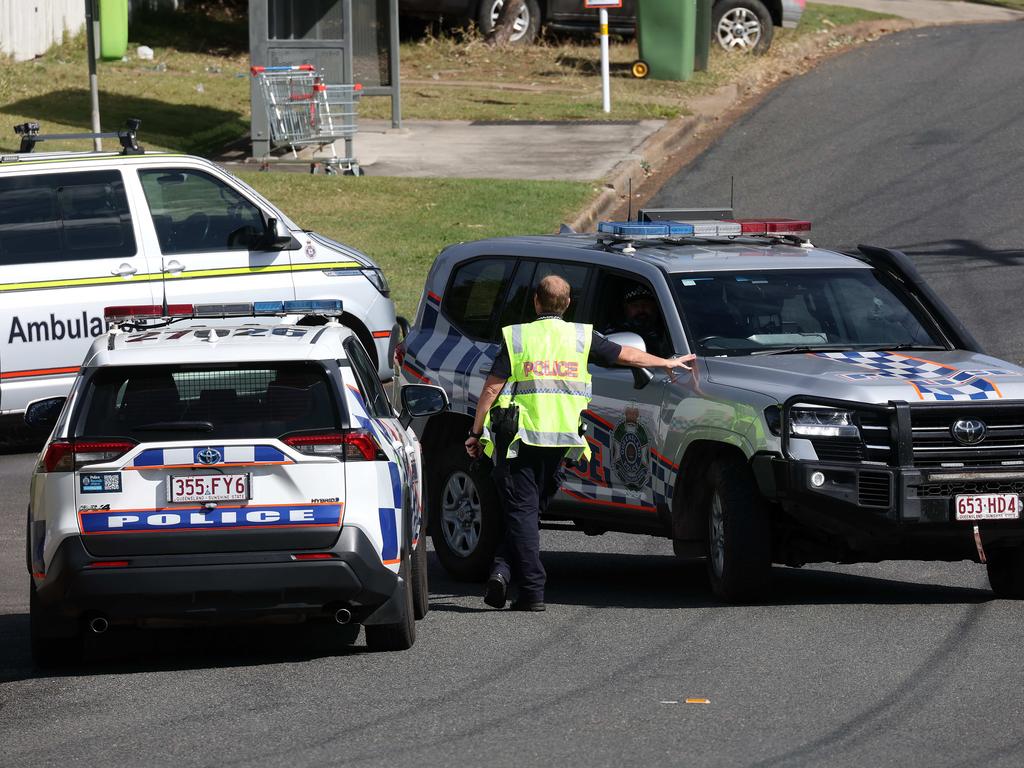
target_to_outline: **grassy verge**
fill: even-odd
[[[797,30],[777,30],[772,52],[760,58],[713,52],[710,69],[683,83],[634,79],[628,71],[638,52],[634,41],[618,41],[611,46],[614,112],[606,116],[600,109],[599,49],[595,41],[572,37],[512,50],[493,50],[471,33],[402,43],[403,115],[410,119],[520,120],[629,119],[673,116],[686,113],[686,101],[728,82],[742,82],[783,54],[787,46],[808,35],[827,34],[844,25],[885,17],[856,9],[810,4]],[[101,113],[104,130],[118,129],[128,117],[141,117],[143,145],[201,154],[211,153],[248,133],[249,93],[247,19],[213,15],[201,16],[202,9],[144,17],[132,23],[127,61],[99,63]],[[0,151],[17,147],[11,125],[37,119],[45,132],[89,131],[89,100],[84,36],[79,36],[27,63],[0,62]],[[390,108],[388,99],[372,98],[362,102],[360,112],[365,117],[384,117]],[[134,54],[139,43],[155,48],[155,60],[142,62]]]
[[[1024,0],[967,0],[970,2],[975,2],[981,4],[1002,6],[1011,9],[1024,11]]]
[[[437,253],[448,244],[488,237],[517,234],[553,232],[594,194],[593,184],[570,182],[503,181],[467,179],[359,178],[286,173],[245,172],[238,174],[304,226],[365,251],[380,263],[389,278],[399,313],[411,317],[419,300],[427,271]]]

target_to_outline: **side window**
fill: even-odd
[[[497,324],[498,329],[513,324],[528,322],[534,318],[532,299],[534,287],[534,275],[536,268],[536,262],[522,259],[518,264]]]
[[[101,258],[124,258],[136,255],[136,245],[123,181],[119,170],[66,173],[0,178],[0,264],[36,263]]]
[[[394,418],[394,413],[384,388],[375,369],[358,339],[353,337],[345,342],[345,348],[354,372],[369,415],[374,418]]]
[[[263,232],[264,220],[260,210],[235,190],[220,180],[204,172],[180,169],[139,170],[139,175],[150,210],[162,254],[172,254],[208,251],[247,250]]]
[[[456,327],[471,338],[496,341],[499,333],[494,320],[515,264],[515,259],[502,257],[473,260],[456,268],[443,298],[442,310]]]
[[[586,295],[591,269],[585,265],[556,262],[543,262],[538,265],[532,287],[545,277],[552,274],[558,275],[567,281],[571,287],[570,304],[563,317],[566,321],[572,322],[583,317],[582,308],[582,301]],[[527,320],[535,319],[535,313],[531,301],[528,306]]]
[[[652,287],[648,282],[633,275],[628,275],[607,270],[601,270],[594,301],[593,322],[595,329],[602,333],[629,332],[636,333],[644,340],[647,351],[658,356],[669,356],[672,352],[672,343],[659,301]]]

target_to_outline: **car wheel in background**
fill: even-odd
[[[458,581],[483,581],[488,577],[502,532],[499,501],[490,475],[476,463],[471,463],[468,456],[451,454],[443,458],[438,472],[432,476],[430,486],[429,529],[435,552],[446,571]]]
[[[540,9],[537,0],[524,0],[523,10],[515,20],[513,25],[514,29],[509,41],[514,44],[530,44],[536,41],[540,31],[541,17]],[[481,0],[476,21],[481,31],[485,35],[490,34],[496,24],[503,4],[503,0]]]
[[[76,624],[70,635],[52,635],[51,619],[47,615],[37,596],[35,584],[30,582],[30,605],[29,628],[31,653],[33,661],[37,667],[42,669],[70,665],[82,661],[83,641],[80,629]]]
[[[711,468],[707,509],[708,531],[708,574],[712,590],[716,597],[727,602],[742,602],[758,598],[767,590],[771,567],[771,547],[769,515],[749,468],[738,460],[723,460],[715,463]]]
[[[770,13],[760,0],[723,0],[714,6],[712,21],[712,37],[723,50],[763,54],[770,47],[773,35],[773,22]]]
[[[404,607],[402,620],[394,624],[368,625],[364,627],[367,648],[372,651],[398,651],[410,649],[416,640],[416,630],[414,614],[413,587],[411,580],[411,566],[409,553],[405,553],[400,566],[399,575],[404,583],[403,587]]]
[[[418,620],[423,619],[429,610],[428,558],[425,531],[421,531],[411,559],[411,566],[413,595],[414,617]]]
[[[988,553],[986,567],[991,588],[995,596],[1002,599],[1024,599],[1024,549],[1015,548],[1013,549],[995,549]]]

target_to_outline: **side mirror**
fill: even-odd
[[[653,381],[654,375],[649,369],[645,368],[633,367],[632,372],[634,381],[633,388],[639,390],[644,388]]]
[[[66,397],[51,397],[30,402],[24,414],[24,420],[27,425],[34,428],[53,428],[57,421],[67,399]]]
[[[621,346],[628,346],[646,352],[646,345],[642,337],[635,333],[631,332],[617,332],[608,335],[607,338]],[[649,369],[633,367],[631,369],[634,381],[633,388],[639,390],[644,388],[653,381],[654,375]]]
[[[271,217],[267,219],[263,235],[259,243],[259,248],[263,250],[276,251],[284,250],[292,241],[292,236],[286,225],[277,218]]]
[[[416,384],[411,384],[403,387],[401,391],[402,410],[399,419],[404,427],[408,426],[412,419],[434,415],[443,412],[451,406],[446,391],[439,386]]]

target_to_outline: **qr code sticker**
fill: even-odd
[[[121,481],[120,476],[113,474],[103,474],[103,487],[105,491],[121,491]]]

